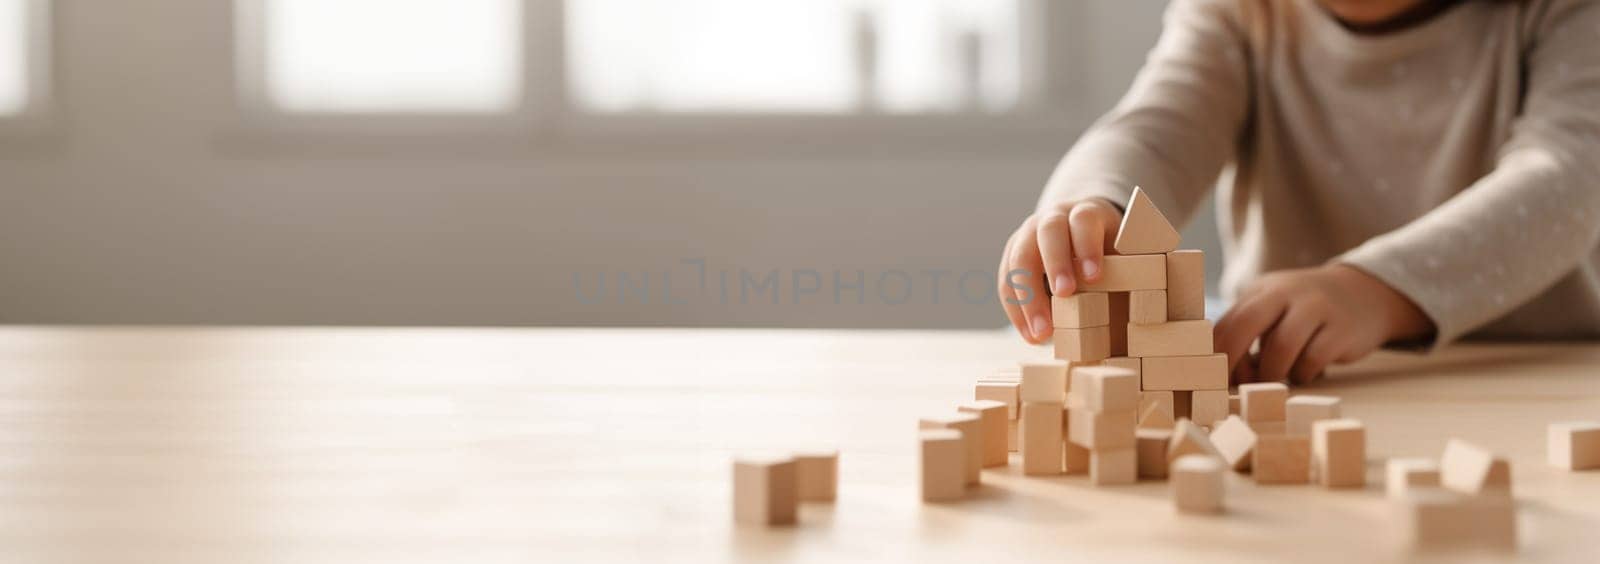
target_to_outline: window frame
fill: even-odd
[[[0,115],[0,139],[8,143],[30,141],[54,135],[56,131],[59,91],[56,81],[55,59],[57,36],[52,0],[23,0],[26,55],[24,75],[26,81],[27,99],[18,113]]]

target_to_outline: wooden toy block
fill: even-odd
[[[1115,357],[1127,357],[1127,336],[1126,329],[1129,322],[1129,292],[1114,292],[1107,295],[1110,309],[1110,356]]]
[[[1503,552],[1515,551],[1517,534],[1514,502],[1509,498],[1471,496],[1435,487],[1419,487],[1405,493],[1391,505],[1395,514],[1394,527],[1403,543],[1413,550],[1425,552],[1446,551],[1455,554],[1465,551],[1485,550]]]
[[[1173,429],[1141,428],[1136,431],[1137,473],[1138,477],[1158,479],[1166,478],[1168,474],[1168,465],[1167,450],[1173,435]]]
[[[1128,346],[1128,356],[1145,358],[1158,357],[1196,356],[1213,354],[1213,327],[1208,320],[1195,320],[1170,321],[1163,323],[1143,325],[1130,323],[1127,330]],[[1143,370],[1148,372],[1150,367],[1146,362]]]
[[[1246,421],[1246,424],[1255,432],[1259,435],[1272,434],[1287,434],[1286,421]]]
[[[1175,426],[1172,441],[1168,447],[1168,460],[1177,460],[1186,455],[1195,454],[1214,457],[1222,464],[1222,456],[1203,429],[1192,421],[1187,419],[1179,419]]]
[[[1241,471],[1249,469],[1252,461],[1251,454],[1258,440],[1257,434],[1246,424],[1236,416],[1229,416],[1215,427],[1210,434],[1210,440],[1224,460],[1232,469]]]
[[[1230,415],[1227,411],[1227,400],[1228,394],[1226,390],[1194,390],[1189,393],[1190,399],[1190,418],[1202,426],[1210,427],[1225,419]]]
[[[1091,450],[1067,441],[1064,444],[1064,473],[1069,474],[1083,474],[1089,472],[1091,460]]]
[[[1019,430],[1023,471],[1024,475],[1053,475],[1062,473],[1063,413],[1062,403],[1051,402],[1047,403],[1025,402]]]
[[[837,496],[838,450],[829,449],[795,452],[794,457],[796,464],[797,498],[801,501],[833,502]]]
[[[1286,433],[1300,435],[1309,435],[1312,422],[1320,420],[1341,418],[1340,399],[1336,397],[1312,395],[1297,395],[1288,398],[1285,404],[1286,426]]]
[[[1137,290],[1165,289],[1167,281],[1166,276],[1166,261],[1164,255],[1107,255],[1102,258],[1102,278],[1092,283],[1080,280],[1079,291],[1100,292],[1126,292]],[[1116,304],[1112,303],[1112,311],[1115,316]]]
[[[1278,382],[1263,382],[1261,383],[1241,384],[1238,388],[1241,399],[1241,418],[1247,421],[1286,421],[1286,401],[1288,397],[1288,389],[1285,384]]]
[[[965,484],[964,471],[965,449],[961,432],[953,429],[926,429],[920,431],[921,492],[923,501],[945,501],[958,499],[963,496]]]
[[[1238,394],[1231,394],[1228,396],[1229,408],[1229,415],[1239,415],[1241,410],[1241,399]]]
[[[1055,328],[1086,328],[1110,325],[1110,315],[1109,296],[1103,292],[1079,292],[1066,296],[1052,296],[1052,320]]]
[[[965,478],[968,484],[977,484],[980,479],[984,447],[983,442],[984,436],[979,415],[974,413],[957,413],[922,418],[919,422],[919,429],[933,429],[946,428],[958,430],[962,433],[963,446],[966,458],[965,463]]]
[[[986,382],[980,381],[975,385],[974,400],[998,401],[1004,403],[1007,407],[1007,419],[1014,419],[1018,417],[1020,402],[1020,382]]]
[[[1141,359],[1142,372],[1141,379],[1144,390],[1226,390],[1228,385],[1228,365],[1225,353],[1213,353],[1195,356],[1175,356],[1145,357]]]
[[[1180,235],[1145,193],[1136,187],[1124,213],[1113,247],[1122,255],[1137,255],[1168,252],[1176,249],[1180,239]]]
[[[1100,361],[1100,365],[1125,369],[1134,372],[1136,376],[1140,375],[1142,371],[1141,366],[1141,359],[1133,357],[1119,356],[1112,356]],[[1141,390],[1142,388],[1142,379],[1141,381]]]
[[[1547,429],[1547,460],[1553,466],[1567,470],[1582,470],[1600,468],[1600,422],[1569,422],[1551,423]]]
[[[1012,419],[1008,421],[1008,435],[1007,446],[1009,452],[1019,452],[1019,419]]]
[[[1156,405],[1161,406],[1162,410],[1166,412],[1169,418],[1176,420],[1176,416],[1174,406],[1174,392],[1169,390],[1143,390],[1140,394],[1139,410],[1142,415],[1151,405]]]
[[[1022,363],[1022,378],[1019,391],[1019,398],[1021,402],[1063,403],[1067,383],[1068,362],[1061,360],[1036,360]]]
[[[1172,390],[1175,420],[1187,419],[1191,419],[1192,413],[1192,391],[1188,390]]]
[[[1166,406],[1158,404],[1153,404],[1148,406],[1140,415],[1137,426],[1138,429],[1167,430],[1172,430],[1175,426],[1175,421],[1166,410]]]
[[[989,400],[977,400],[957,406],[959,411],[978,415],[980,421],[981,447],[981,467],[1005,466],[1008,462],[1007,435],[1008,422],[1006,405],[1001,402]]]
[[[1411,489],[1423,487],[1440,487],[1440,468],[1437,460],[1429,458],[1391,458],[1386,464],[1386,477],[1385,482],[1386,494],[1389,498],[1396,499],[1402,498]]]
[[[1444,488],[1468,495],[1511,497],[1511,470],[1509,461],[1486,449],[1459,439],[1450,439],[1447,444],[1440,463],[1441,473],[1441,484]]]
[[[1167,283],[1166,296],[1167,300],[1166,315],[1169,320],[1197,320],[1205,318],[1205,276],[1204,253],[1199,250],[1178,250],[1166,254]]]
[[[1069,388],[1083,399],[1087,408],[1094,411],[1136,410],[1140,399],[1138,376],[1132,371],[1122,368],[1100,365],[1098,366],[1075,366],[1070,371],[1071,384]]]
[[[1312,478],[1325,487],[1360,487],[1365,485],[1365,428],[1361,422],[1353,419],[1318,420],[1312,424]]]
[[[1311,449],[1309,436],[1278,434],[1258,436],[1253,451],[1251,463],[1252,473],[1257,484],[1306,484],[1310,482]]]
[[[1170,471],[1170,481],[1172,485],[1173,497],[1177,510],[1182,513],[1212,514],[1221,512],[1223,508],[1225,463],[1214,457],[1200,454],[1187,454],[1174,459]]]
[[[797,470],[795,457],[785,455],[747,455],[736,458],[733,462],[734,517],[736,522],[757,525],[785,525],[795,523],[797,512]]]
[[[1099,412],[1086,409],[1069,409],[1069,440],[1073,443],[1091,450],[1129,448],[1134,446],[1137,413],[1132,409]]]
[[[1131,446],[1115,449],[1091,449],[1090,454],[1089,471],[1091,483],[1098,486],[1105,485],[1124,485],[1136,482],[1138,474],[1137,453],[1135,448]]]
[[[1129,323],[1143,325],[1164,323],[1168,321],[1166,309],[1167,305],[1166,290],[1138,290],[1129,292]]]
[[[1077,362],[1094,362],[1102,360],[1110,356],[1110,326],[1101,326],[1080,329],[1064,328],[1055,330],[1053,335],[1054,355],[1056,359]]]

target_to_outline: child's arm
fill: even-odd
[[[1076,275],[1092,282],[1100,278],[1100,259],[1115,236],[1122,211],[1111,202],[1126,202],[1136,184],[1175,219],[1189,217],[1232,155],[1247,112],[1249,95],[1246,44],[1237,9],[1241,3],[1230,0],[1177,0],[1167,9],[1163,34],[1134,83],[1117,107],[1089,129],[1061,162],[1047,184],[1037,209],[1010,237],[1003,252],[998,275],[998,292],[1009,319],[1028,342],[1041,343],[1053,333],[1045,283],[1054,294],[1068,295],[1076,290]]]

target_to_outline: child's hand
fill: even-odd
[[[1121,220],[1120,210],[1105,199],[1093,198],[1044,206],[1027,218],[1008,240],[1000,262],[998,277],[998,294],[1007,316],[1026,341],[1037,344],[1050,337],[1053,331],[1049,295],[1070,295],[1077,289],[1076,277],[1092,282],[1102,278],[1102,259],[1108,246],[1113,242]],[[1046,279],[1050,285],[1050,293],[1044,292]]]
[[[1227,354],[1235,382],[1264,381],[1287,381],[1291,376],[1298,385],[1315,380],[1330,363],[1346,363],[1362,358],[1389,341],[1424,336],[1432,331],[1432,323],[1414,303],[1375,277],[1350,266],[1336,264],[1321,267],[1273,272],[1262,277],[1243,292],[1234,306],[1218,321],[1215,328],[1216,350]],[[1253,342],[1260,340],[1258,367],[1245,358]]]

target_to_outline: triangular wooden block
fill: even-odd
[[[1142,429],[1148,429],[1171,430],[1175,427],[1175,421],[1162,405],[1156,404],[1151,404],[1144,411],[1139,420],[1137,428]]]
[[[1124,255],[1141,254],[1160,254],[1176,250],[1180,241],[1180,236],[1171,224],[1143,191],[1136,187],[1125,212],[1114,245],[1117,252]]]

